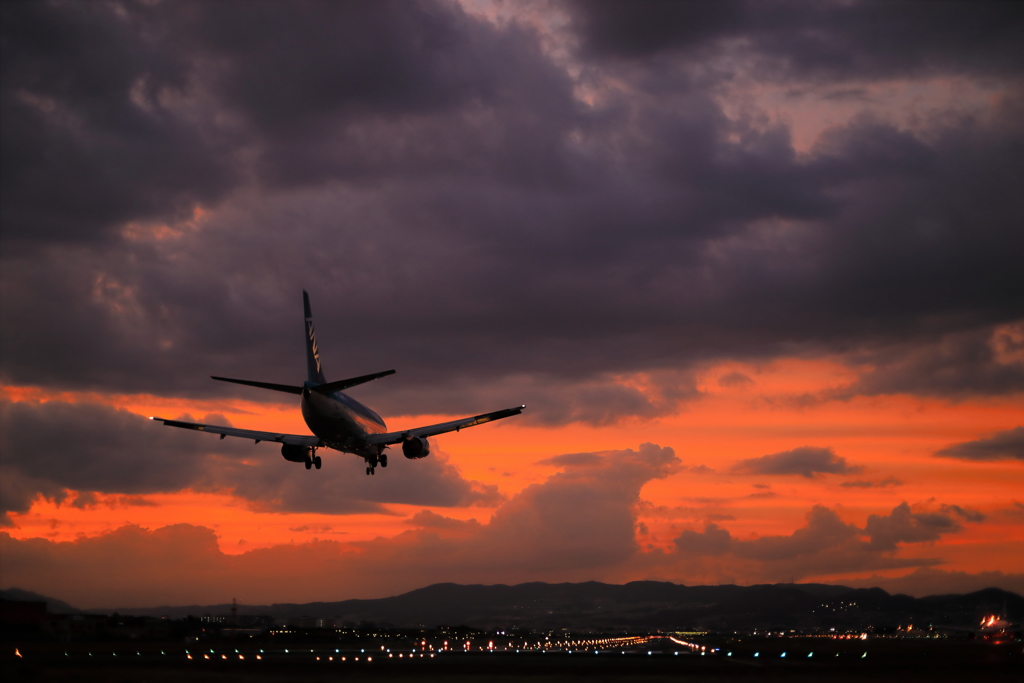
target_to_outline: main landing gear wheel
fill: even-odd
[[[313,464],[317,470],[321,469],[322,463],[321,457],[319,456],[314,456],[313,460]]]
[[[386,454],[381,454],[379,458],[380,463],[381,467],[387,467],[388,460]]]
[[[372,468],[368,466],[366,468],[366,473],[367,475],[371,475],[372,471]]]
[[[311,469],[313,462],[311,458],[307,457],[304,463],[307,470]]]

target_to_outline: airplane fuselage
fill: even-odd
[[[309,390],[314,384],[306,382],[303,387],[301,402],[301,411],[308,428],[329,447],[340,451],[352,453],[365,458],[379,455],[381,448],[367,444],[366,437],[371,434],[378,434],[387,432],[386,425],[382,418],[374,411],[341,391],[327,395]]]

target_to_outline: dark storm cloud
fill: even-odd
[[[63,503],[69,490],[79,493],[70,504],[84,506],[97,503],[93,493],[136,494],[179,491],[187,488],[200,491],[230,491],[263,511],[341,514],[384,511],[383,503],[401,503],[430,506],[494,505],[503,500],[496,487],[465,480],[441,453],[412,463],[398,456],[369,483],[362,476],[363,462],[356,457],[333,452],[325,454],[323,470],[308,472],[301,466],[283,461],[277,444],[257,444],[237,439],[218,440],[195,432],[168,428],[129,412],[99,405],[53,401],[41,404],[0,402],[0,421],[3,425],[0,466],[0,512],[26,512],[38,494]],[[202,421],[230,425],[221,415],[207,415]]]
[[[999,432],[990,437],[951,445],[936,452],[935,456],[977,461],[1010,460],[1017,460],[1024,461],[1024,427],[1019,426],[1003,432]]]
[[[856,474],[864,469],[860,466],[848,465],[845,458],[836,455],[831,448],[823,448],[805,446],[786,451],[740,461],[732,467],[733,473],[765,475],[791,475],[796,474],[813,479],[818,473],[841,474]]]
[[[904,345],[894,348],[880,348],[864,353],[864,360],[871,363],[872,369],[862,374],[855,383],[831,393],[837,397],[846,398],[858,395],[871,395],[901,393],[954,397],[962,397],[979,394],[990,395],[1003,395],[1017,393],[1024,389],[1024,364],[1017,358],[1007,361],[1001,360],[993,342],[1000,332],[989,330],[974,330],[945,335],[933,343],[914,348]]]
[[[620,78],[626,89],[603,89],[593,106],[578,99],[571,74],[546,56],[536,35],[515,23],[498,28],[445,3],[181,3],[4,4],[3,236],[14,248],[4,250],[0,376],[4,382],[59,388],[280,400],[280,396],[214,384],[209,373],[295,383],[302,370],[297,292],[310,288],[327,372],[334,379],[397,366],[400,375],[354,391],[385,414],[472,412],[528,402],[524,421],[607,424],[625,416],[658,417],[697,397],[696,368],[723,359],[837,355],[871,371],[838,398],[860,393],[1003,394],[1024,390],[1021,358],[992,350],[1000,330],[1024,317],[1024,279],[1020,274],[1024,134],[1020,102],[1009,94],[984,117],[941,117],[913,131],[863,117],[833,128],[806,156],[795,153],[787,127],[727,116],[712,90],[732,77],[702,87],[657,64],[583,63],[585,74]],[[664,11],[687,14],[687,41],[732,54],[714,39],[750,14],[803,10],[840,32],[838,16],[906,15],[907,6],[832,7],[728,5],[728,22],[702,4],[683,3]],[[913,71],[930,59],[932,34],[909,34],[893,68]],[[756,33],[758,44],[785,43],[790,29],[767,21]],[[938,73],[959,73],[955,54],[930,61]],[[874,70],[836,58],[821,73]],[[996,64],[1000,37],[970,64]],[[667,20],[661,49],[675,44]]]
[[[674,51],[706,55],[725,41],[743,39],[749,52],[783,73],[835,78],[891,77],[941,70],[990,73],[1019,73],[1022,67],[1018,48],[1024,37],[1024,17],[1014,2],[913,2],[909,1],[803,2],[744,0],[705,2],[581,0],[572,4],[574,18],[586,54],[638,59]]]
[[[172,92],[183,98],[189,75],[188,56],[174,45],[173,35],[150,24],[129,6],[107,3],[62,4],[42,2],[4,3],[0,55],[0,105],[2,109],[2,229],[4,241],[88,241],[104,235],[124,221],[190,215],[195,204],[216,201],[237,181],[238,171],[230,162],[231,147],[202,111],[183,112],[163,102]]]
[[[407,174],[463,164],[466,145],[486,144],[480,140],[458,140],[429,124],[417,131],[417,119],[467,103],[513,105],[528,91],[542,97],[545,116],[572,107],[564,77],[516,42],[531,39],[514,28],[499,34],[447,4],[426,2],[290,3],[228,1],[209,3],[12,3],[3,8],[3,238],[16,241],[88,241],[132,220],[169,219],[190,215],[194,206],[218,202],[247,175],[246,158],[255,158],[258,177],[271,185],[292,186],[340,178],[368,179],[403,165]],[[521,125],[524,145],[544,145],[544,130]],[[415,142],[394,135],[394,127],[379,128],[381,117],[418,134]]]
[[[133,494],[180,490],[189,486],[201,473],[207,449],[213,450],[215,445],[187,438],[188,434],[159,434],[153,428],[155,424],[129,412],[96,405],[55,402],[40,404],[4,402],[0,403],[2,419],[2,465],[4,476],[3,512],[26,512],[37,493],[62,501],[64,490]],[[237,444],[215,446],[223,453],[236,456],[241,452]]]

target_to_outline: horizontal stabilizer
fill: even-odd
[[[394,374],[396,371],[392,369],[387,371],[327,383],[316,386],[310,387],[311,390],[323,394],[329,394]]]
[[[212,376],[210,377],[215,380],[228,382],[288,393],[292,394],[301,395],[304,387],[245,380],[227,378]]]

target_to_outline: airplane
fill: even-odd
[[[294,435],[241,429],[173,420],[154,416],[149,418],[169,426],[218,434],[222,440],[227,436],[282,443],[281,454],[287,461],[304,463],[306,469],[321,469],[322,459],[316,452],[318,448],[328,448],[362,457],[366,464],[366,475],[373,475],[377,466],[387,467],[388,461],[385,448],[401,443],[403,455],[408,459],[419,459],[429,456],[430,450],[429,437],[486,423],[520,414],[526,405],[427,426],[388,433],[384,420],[375,412],[346,394],[342,390],[394,374],[395,369],[331,382],[325,378],[319,355],[308,293],[304,289],[303,294],[308,378],[301,386],[297,386],[211,376],[215,380],[272,390],[301,396],[300,404],[303,417],[313,435]]]
[[[970,627],[943,625],[932,625],[936,629],[948,631],[969,633],[971,638],[979,636],[985,640],[998,644],[1008,641],[1021,638],[1022,623],[1014,623],[1009,620],[1005,598],[1001,614],[991,614],[984,616],[978,626]]]

